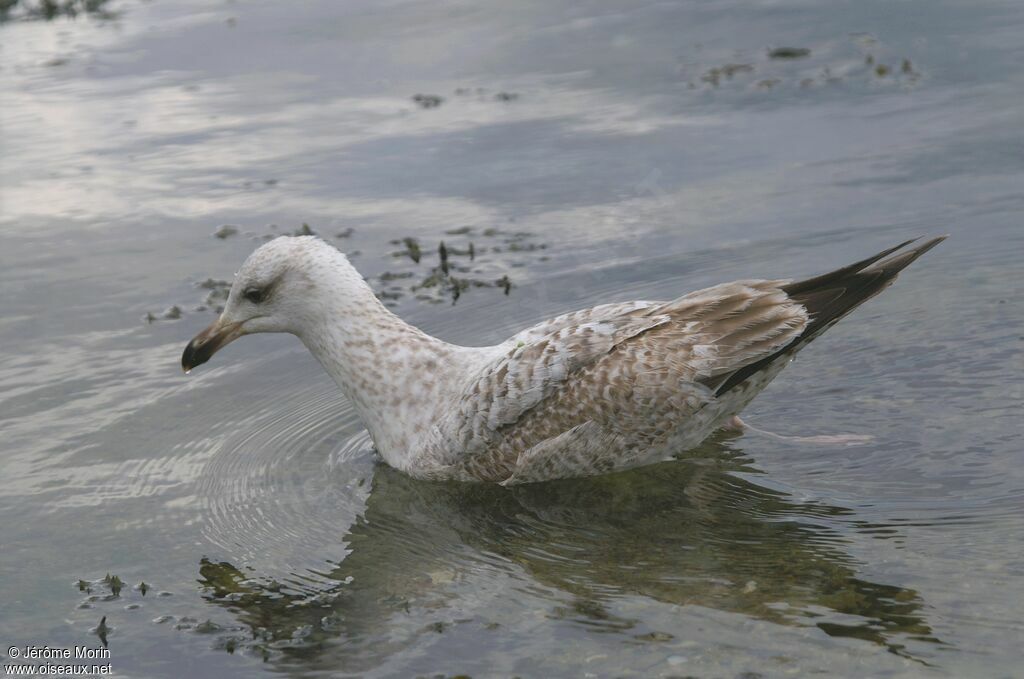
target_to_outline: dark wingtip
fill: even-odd
[[[744,367],[730,375],[715,391],[717,397],[744,381],[782,356],[797,350],[861,304],[882,291],[895,280],[900,271],[947,238],[948,234],[930,239],[905,251],[905,247],[922,239],[914,238],[866,259],[819,276],[785,285],[781,288],[795,301],[804,306],[811,319],[805,331],[788,345],[770,356]]]
[[[922,239],[919,237],[910,239],[867,258],[833,271],[812,278],[794,282],[782,287],[791,296],[826,287],[861,271],[878,270],[884,266],[888,269],[902,258],[907,258],[904,264],[895,270],[901,269],[947,238],[949,234],[932,238],[932,239],[922,244],[898,254],[893,254]]]
[[[812,278],[794,282],[782,287],[789,294],[796,294],[825,286],[834,281],[840,280],[864,269],[918,240],[918,238],[907,240],[874,255],[838,269]]]
[[[894,275],[948,238],[950,234],[934,237],[920,244],[871,265],[864,271],[881,271],[891,275]],[[916,238],[913,242],[920,240]]]

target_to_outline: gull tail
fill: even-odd
[[[796,339],[796,343],[805,344],[827,329],[858,306],[881,292],[895,281],[899,272],[928,251],[943,241],[948,236],[940,236],[904,250],[913,240],[907,241],[874,256],[826,274],[783,286],[782,290],[808,310],[811,320],[804,332]]]
[[[822,333],[863,303],[881,292],[894,282],[900,272],[921,256],[947,238],[941,235],[908,248],[906,247],[919,239],[909,240],[868,258],[825,274],[784,285],[781,289],[792,299],[805,307],[811,319],[804,331],[787,346],[775,353],[737,371],[716,389],[716,395],[720,395],[772,364],[782,355],[791,355]]]

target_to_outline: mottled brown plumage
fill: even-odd
[[[297,334],[353,401],[385,461],[418,477],[512,484],[601,473],[661,461],[694,446],[735,416],[776,376],[795,352],[894,280],[899,271],[944,239],[937,238],[903,251],[908,242],[842,269],[803,281],[744,280],[711,287],[668,302],[643,301],[601,305],[544,321],[495,346],[474,348],[450,345],[407,325],[383,307],[341,253],[314,238],[280,238],[260,248],[241,269],[222,318],[189,345],[184,360],[204,354],[203,342],[218,340],[218,328],[232,328],[232,337],[256,331],[282,331]],[[249,309],[237,290],[271,287],[278,298]]]

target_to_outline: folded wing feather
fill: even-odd
[[[779,350],[793,340],[807,325],[807,312],[780,288],[786,281],[740,281],[698,291],[669,302],[635,302],[600,306],[561,316],[517,334],[508,353],[481,371],[441,429],[448,445],[459,452],[469,475],[486,480],[503,480],[519,474],[534,448],[552,458],[552,447],[564,449],[564,464],[597,464],[597,449],[603,465],[620,466],[608,454],[616,455],[628,467],[636,450],[649,449],[687,425],[690,417],[714,400],[713,383]],[[700,417],[692,425],[708,427],[708,417]]]

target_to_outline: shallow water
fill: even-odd
[[[1024,401],[1023,128],[1024,6],[1014,2],[704,3],[354,3],[192,2],[110,2],[90,16],[12,17],[0,26],[0,466],[0,643],[62,646],[99,643],[93,629],[105,615],[114,670],[125,676],[373,675],[804,676],[1016,676],[1024,628],[1024,487],[1019,418]],[[213,318],[198,282],[229,276],[264,235],[294,231],[304,223],[344,249],[407,319],[452,342],[487,344],[555,313],[604,301],[664,298],[733,278],[811,275],[921,234],[953,234],[890,289],[805,351],[745,414],[752,423],[783,433],[869,433],[875,440],[861,447],[797,446],[758,435],[721,436],[674,462],[611,476],[506,489],[413,481],[379,464],[348,404],[294,338],[247,337],[186,378],[177,365],[185,341]],[[408,288],[429,273],[439,240],[479,251],[466,277],[509,278],[513,288],[469,287],[454,305],[434,289],[421,301]],[[424,244],[421,263],[395,253],[406,236]],[[807,57],[770,58],[777,47],[807,48]],[[116,597],[101,580],[108,572],[128,583]],[[225,223],[239,232],[222,240],[211,234]],[[174,304],[184,311],[180,320],[159,319]]]

